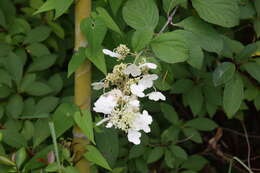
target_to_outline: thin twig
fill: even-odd
[[[178,6],[176,6],[174,10],[172,12],[170,16],[169,15],[167,21],[163,27],[159,32],[158,34],[161,34],[163,31],[164,33],[164,31],[168,25],[172,22],[173,18],[174,17],[176,13],[178,8],[180,7]]]
[[[221,127],[223,130],[233,133],[239,136],[246,137],[245,134],[235,131],[235,130],[223,127]],[[252,135],[248,135],[248,138],[256,138],[260,139],[260,136]]]
[[[250,160],[251,151],[250,142],[249,142],[247,130],[243,121],[241,121],[241,124],[243,128],[245,135],[247,144],[248,152],[248,165],[249,169],[251,169],[251,165]]]

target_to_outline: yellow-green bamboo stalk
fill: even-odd
[[[76,70],[75,75],[75,91],[74,100],[75,104],[79,106],[82,109],[88,109],[90,108],[91,96],[91,63],[88,61],[86,61]],[[81,47],[83,47],[87,45],[87,43],[82,34],[80,30],[80,22],[85,18],[89,16],[91,11],[91,0],[78,0],[76,1],[75,10],[75,51],[76,51]],[[85,151],[85,146],[90,142],[86,139],[85,139],[83,134],[79,128],[78,127],[74,127],[73,132],[74,136],[73,143],[73,151],[75,155],[75,159],[76,165],[80,173],[90,173],[90,165],[88,161],[82,157],[82,155]]]

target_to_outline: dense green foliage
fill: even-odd
[[[89,160],[115,173],[156,171],[169,173],[228,172],[228,166],[235,155],[246,162],[248,153],[246,145],[237,144],[242,141],[246,144],[245,138],[234,136],[227,129],[234,129],[242,133],[244,125],[253,133],[259,132],[256,122],[251,122],[258,119],[260,107],[260,61],[259,57],[260,45],[258,39],[260,35],[260,0],[238,0],[94,0],[92,17],[82,20],[81,29],[89,44],[87,48],[82,48],[72,56],[73,48],[73,9],[68,8],[73,4],[73,0],[67,0],[60,5],[60,1],[49,0],[45,3],[41,0],[0,0],[0,142],[0,162],[5,162],[0,167],[1,172],[6,172],[14,167],[25,172],[55,172],[59,165],[58,161],[47,166],[47,153],[53,150],[65,169],[65,173],[77,173],[73,167],[70,149],[71,127],[76,123],[96,146],[87,146],[89,152],[84,155]],[[73,79],[72,74],[86,58],[93,62],[93,82],[101,79],[119,62],[102,54],[102,48],[114,49],[120,44],[125,44],[134,52],[141,52],[160,67],[155,71],[160,77],[156,84],[157,89],[163,91],[167,98],[167,102],[155,103],[143,99],[144,109],[149,110],[154,120],[151,133],[142,135],[142,143],[134,146],[128,142],[122,132],[92,125],[89,111],[80,111],[73,104]],[[247,169],[242,165],[235,165],[233,172]],[[57,136],[59,154],[52,148],[56,141]],[[93,101],[103,92],[93,91]],[[93,122],[100,120],[100,116],[93,113]],[[259,155],[259,151],[252,149],[251,157]],[[10,160],[14,152],[16,159]],[[260,143],[252,141],[255,147]],[[99,167],[93,166],[93,173]],[[258,168],[257,162],[251,166]],[[100,168],[101,172],[107,170]]]

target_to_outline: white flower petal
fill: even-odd
[[[156,69],[157,67],[157,65],[153,63],[145,63],[143,64],[142,64],[138,67],[142,68],[140,67],[146,67],[150,69]]]
[[[145,95],[143,92],[145,88],[141,85],[132,84],[130,87],[131,91],[131,93],[139,97],[144,97]]]
[[[158,101],[159,100],[166,100],[166,97],[160,92],[152,92],[148,94],[147,95],[150,100]]]
[[[146,88],[144,89],[151,88],[153,85],[153,81],[158,79],[158,75],[154,74],[146,74],[148,75],[144,75],[142,79],[140,80],[138,84],[143,86]]]
[[[96,112],[97,112],[105,114],[111,114],[111,113],[116,105],[117,105],[117,100],[113,95],[109,95],[105,96],[103,95],[101,96],[100,96],[98,100],[94,103],[94,108],[92,109]]]
[[[110,128],[114,126],[113,125],[110,121],[108,124],[107,122],[106,128]]]
[[[123,56],[119,54],[114,52],[107,49],[104,49],[102,50],[104,54],[109,55],[111,57],[121,58],[119,57]]]
[[[147,133],[151,132],[150,131],[150,127],[149,126],[152,122],[152,118],[145,109],[142,114],[140,113],[137,115],[133,122],[133,124],[131,128],[138,131],[141,130],[142,130]]]
[[[94,90],[99,90],[103,88],[104,88],[104,83],[102,82],[95,82],[90,85],[92,86]]]
[[[109,118],[105,118],[103,119],[97,123],[96,122],[96,126],[98,126],[104,123],[105,122],[109,121],[111,119]]]
[[[141,140],[140,142],[141,133],[137,131],[133,130],[129,129],[131,130],[128,130],[128,135],[127,136],[129,141],[137,145],[140,144]]]
[[[128,75],[130,74],[134,77],[141,75],[141,71],[139,67],[137,65],[133,64],[132,64],[128,66],[127,67],[124,71],[125,74]]]
[[[128,103],[133,107],[138,108],[140,106],[140,102],[137,100],[133,100]]]

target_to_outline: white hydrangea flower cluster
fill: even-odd
[[[145,94],[144,92],[146,89],[153,88],[154,81],[158,79],[158,76],[155,74],[150,74],[149,71],[151,69],[156,69],[157,65],[153,63],[142,62],[137,64],[133,63],[128,64],[122,63],[114,66],[112,73],[109,73],[103,81],[92,83],[93,89],[98,90],[103,89],[104,91],[107,89],[111,89],[111,90],[102,94],[94,104],[93,111],[104,114],[104,119],[97,123],[97,125],[105,123],[107,128],[113,127],[122,130],[127,133],[128,140],[135,144],[140,144],[141,131],[148,133],[151,131],[149,126],[152,122],[152,118],[146,110],[141,111],[139,98],[147,97],[151,100],[157,101],[166,99],[164,95],[161,92],[155,91]],[[112,57],[115,57],[120,60],[124,59],[129,53],[130,55],[130,50],[124,45],[120,45],[115,51],[111,51],[106,49],[103,50],[103,53]]]

